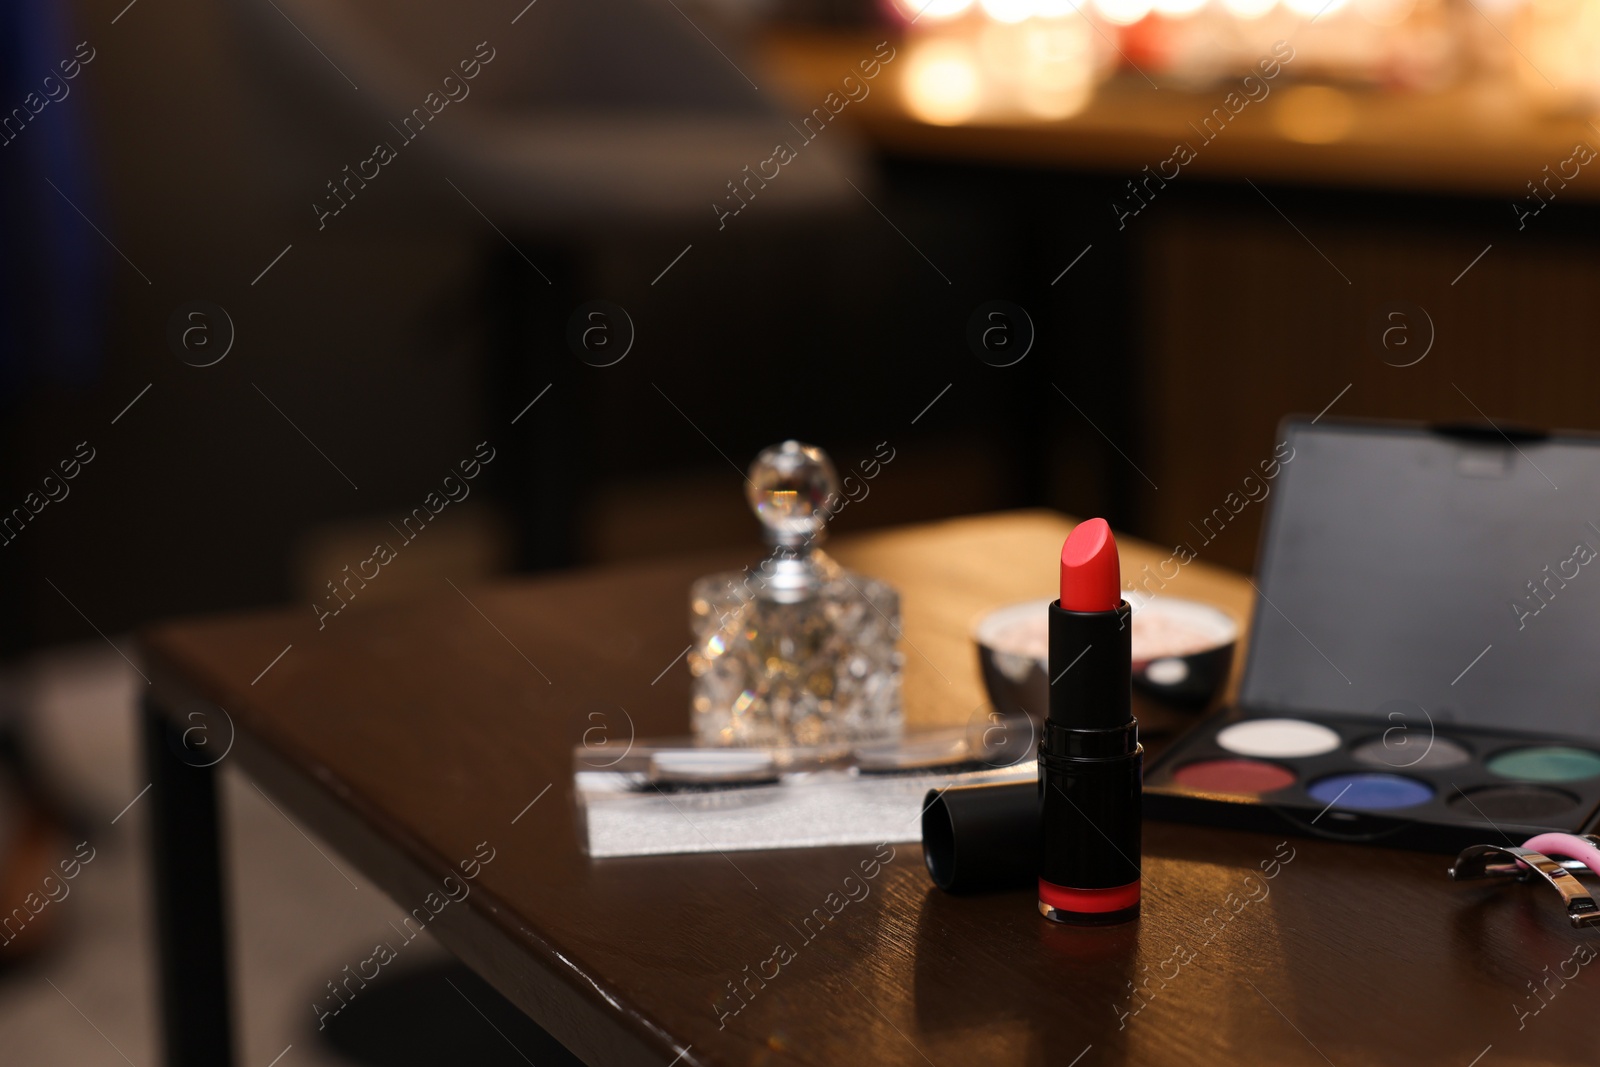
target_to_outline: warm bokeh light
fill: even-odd
[[[984,13],[998,22],[1010,24],[1023,21],[1036,13],[1036,0],[980,0]]]
[[[1171,73],[1186,90],[1199,91],[1249,71],[1260,61],[1261,42],[1293,37],[1299,27],[1317,30],[1294,39],[1297,55],[1284,86],[1309,78],[1383,88],[1382,92],[1439,91],[1467,83],[1507,77],[1518,80],[1543,107],[1600,107],[1600,0],[1467,0],[1349,0],[893,0],[895,8],[907,16],[911,37],[965,42],[966,52],[947,45],[934,54],[941,66],[904,71],[905,92],[929,121],[955,124],[977,112],[1059,119],[1084,108],[1099,82],[1115,73]],[[1340,105],[1313,93],[1295,107],[1278,108],[1283,135],[1305,143],[1328,143],[1346,136]],[[1030,33],[998,45],[987,33],[996,28]],[[1049,26],[1073,25],[1072,36],[1048,37]]]
[[[1089,83],[1093,79],[1095,62],[1093,29],[1083,20],[1069,22],[1035,22],[1025,27],[1022,38],[1024,56],[1023,77],[1041,85],[1062,87]]]
[[[951,19],[963,14],[973,6],[974,0],[894,0],[896,8],[902,13],[907,20],[926,21],[937,21]]]
[[[1107,21],[1117,25],[1130,25],[1139,21],[1149,14],[1152,8],[1152,0],[1095,0],[1095,9]]]
[[[971,118],[977,111],[981,94],[981,77],[971,47],[964,40],[938,39],[915,42],[905,66],[901,85],[907,108],[923,121],[939,125],[954,125]]]
[[[1015,23],[990,18],[912,39],[900,86],[909,111],[925,122],[954,126],[981,113],[988,117],[1019,116],[1056,121],[1080,112],[1090,101],[1100,80],[1109,73],[1117,57],[1114,44],[1085,16],[1043,16],[1037,13],[1040,0],[1031,0],[1035,13]]]
[[[993,25],[984,29],[979,38],[979,53],[985,79],[1023,111],[1035,117],[1054,120],[1064,118],[1082,109],[1091,97],[1097,75],[1097,33],[1085,19],[1034,18],[1017,25]]]
[[[1019,88],[1018,98],[1024,110],[1036,117],[1049,120],[1059,120],[1067,118],[1083,109],[1092,97],[1094,86],[1090,80],[1073,85],[1063,86],[1046,83],[1036,83],[1025,79]]]
[[[1600,106],[1600,33],[1600,3],[1595,0],[1534,0],[1528,13],[1525,53],[1527,62],[1515,64],[1525,83],[1537,92],[1544,92],[1552,82],[1564,93],[1591,107]]]
[[[1284,90],[1272,113],[1274,125],[1283,136],[1300,143],[1325,144],[1340,140],[1348,134],[1353,124],[1355,110],[1353,102],[1346,92],[1324,86],[1299,86]]]
[[[1416,0],[1354,0],[1356,11],[1364,20],[1373,25],[1386,28],[1396,27],[1403,23],[1412,15],[1416,8]]]
[[[1319,20],[1334,15],[1349,4],[1349,0],[1284,0],[1285,6],[1294,13],[1307,18]]]

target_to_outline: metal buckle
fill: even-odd
[[[1560,893],[1572,926],[1578,928],[1600,924],[1600,905],[1567,867],[1546,855],[1526,848],[1512,846],[1476,845],[1463,850],[1449,869],[1449,875],[1455,882],[1499,878],[1513,878],[1519,882],[1527,882],[1535,873]]]

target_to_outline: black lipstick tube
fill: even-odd
[[[1039,747],[1040,830],[1039,910],[1048,920],[1079,925],[1109,925],[1137,918],[1140,905],[1142,750],[1131,710],[1131,608],[1125,600],[1109,612],[1064,611],[1057,600],[1049,606],[1049,664],[1051,679],[1048,715]]]

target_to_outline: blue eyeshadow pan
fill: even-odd
[[[1410,807],[1424,803],[1433,798],[1434,789],[1420,780],[1393,774],[1364,772],[1360,773],[1336,774],[1320,779],[1309,786],[1308,793],[1315,799],[1326,804],[1353,810],[1386,810]]]

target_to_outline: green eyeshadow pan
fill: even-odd
[[[1558,782],[1575,781],[1600,776],[1600,753],[1574,747],[1550,745],[1526,747],[1505,751],[1491,758],[1487,765],[1491,772],[1501,777],[1534,782]]]

